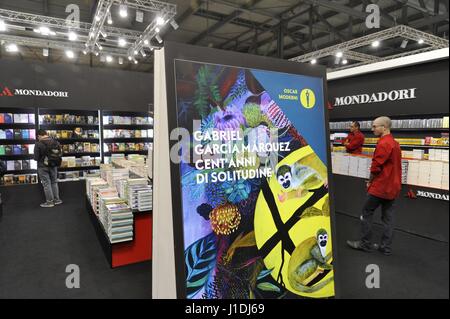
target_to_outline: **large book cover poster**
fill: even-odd
[[[171,148],[171,155],[178,154],[177,173],[172,175],[172,183],[179,183],[180,197],[173,200],[174,220],[180,221],[181,225],[175,224],[174,232],[178,238],[182,237],[183,259],[178,256],[177,269],[184,273],[182,286],[186,298],[203,299],[315,298],[326,298],[335,296],[330,213],[327,160],[329,153],[325,127],[324,78],[176,59],[174,63],[176,114],[178,127],[185,133],[183,138]]]

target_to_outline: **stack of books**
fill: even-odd
[[[141,190],[137,192],[138,194],[138,211],[140,212],[147,211],[151,211],[152,209],[152,200],[153,202],[152,193],[152,186],[148,184],[147,190]]]
[[[113,168],[113,169],[106,171],[106,180],[110,186],[116,188],[114,189],[118,190],[120,185],[117,183],[121,180],[128,180],[129,176],[129,170],[127,169],[117,169]]]
[[[372,161],[371,158],[364,157],[360,157],[359,159],[358,168],[358,177],[362,178],[367,179],[370,177],[370,169]]]
[[[128,203],[133,210],[142,211],[148,211],[148,200],[152,200],[152,188],[148,184],[147,179],[143,178],[137,179],[129,179],[127,184],[128,188],[127,192],[128,198]],[[141,197],[141,205],[139,205],[139,192],[142,192]]]
[[[117,196],[113,196],[107,195],[103,196],[101,195],[100,201],[101,199],[100,219],[105,230],[112,244],[115,243],[129,241],[133,240],[133,214],[129,206],[125,202],[125,201]]]
[[[407,184],[408,182],[408,173],[409,161],[407,160],[402,160],[402,184]]]
[[[442,189],[449,190],[449,166],[448,164],[443,166],[442,177]]]
[[[429,186],[435,188],[442,188],[442,181],[444,165],[445,165],[444,162],[438,161],[434,161],[430,162],[429,184]]]

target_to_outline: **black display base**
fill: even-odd
[[[397,230],[403,231],[424,237],[449,243],[449,201],[419,197],[416,199],[412,199],[407,196],[410,189],[414,195],[419,189],[431,193],[444,194],[450,194],[445,190],[440,190],[416,186],[403,185],[401,195],[396,201],[396,205],[394,219]],[[366,184],[365,179],[348,176],[334,174],[335,208],[337,212],[352,216],[359,217],[361,213],[366,197]],[[377,221],[380,215],[376,213],[374,220],[376,224],[382,224]]]
[[[85,201],[86,203],[86,210],[90,218],[92,224],[96,233],[98,239],[110,267],[112,268],[112,245],[109,241],[109,239],[93,210],[89,200],[90,199],[86,197]]]

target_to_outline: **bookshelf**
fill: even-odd
[[[36,141],[36,117],[34,108],[0,108],[0,160],[6,164],[7,170],[0,180],[0,185],[8,186],[22,184],[33,184],[37,183],[37,164],[34,160],[34,145]]]
[[[403,184],[409,186],[416,186],[448,191],[449,133],[449,122],[447,114],[437,114],[422,118],[402,117],[392,117],[393,128],[391,130],[394,137],[399,143],[402,150],[403,164]],[[342,142],[344,136],[349,130],[344,128],[350,125],[351,121],[330,122],[331,140],[334,152],[333,173],[343,175],[363,178],[367,178],[369,162],[364,157],[371,159],[376,146],[377,138],[367,126],[371,126],[371,121],[364,119],[352,119],[360,122],[366,140],[363,146],[363,157],[358,156],[346,158],[341,157],[345,151]]]
[[[38,108],[38,119],[39,128],[47,131],[48,135],[57,140],[61,145],[63,153],[63,159],[58,175],[59,181],[75,181],[84,179],[87,175],[94,174],[98,171],[101,162],[100,119],[100,115],[99,111],[78,110],[68,109],[52,109]]]
[[[102,131],[103,153],[103,159],[106,164],[110,162],[111,157],[121,155],[126,156],[132,154],[147,155],[149,148],[153,142],[153,118],[151,117],[149,112],[134,112],[112,111],[102,111]]]

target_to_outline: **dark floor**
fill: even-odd
[[[24,198],[21,203],[10,204],[6,201],[3,208],[3,216],[0,221],[0,299],[5,298],[151,298],[151,262],[133,265],[115,269],[110,268],[85,209],[84,195],[79,190],[69,195],[65,193],[62,197],[65,201],[63,205],[51,209],[35,208],[40,204],[36,200]],[[68,264],[77,264],[80,269],[80,289],[67,289],[65,283],[68,275],[65,271]]]
[[[0,299],[5,298],[151,298],[151,263],[146,263],[128,266],[112,270],[107,262],[85,208],[83,184],[64,183],[61,187],[65,203],[61,206],[50,209],[38,208],[40,194],[37,185],[11,189],[7,191],[2,190],[4,202],[3,215],[0,219]],[[341,298],[449,298],[449,243],[443,243],[396,231],[393,248],[394,254],[388,257],[375,252],[370,254],[352,250],[346,247],[345,240],[355,239],[358,232],[359,219],[337,213],[337,246],[338,262],[336,271]],[[81,272],[81,289],[66,289],[65,282],[68,275],[65,271],[68,264],[78,264]],[[367,274],[365,270],[368,264],[375,264],[380,267],[381,287],[377,289],[367,289],[365,283]],[[375,232],[379,237],[380,229],[375,226]]]
[[[342,298],[445,298],[449,299],[449,244],[435,241],[398,231],[394,232],[393,255],[385,256],[378,252],[368,253],[353,250],[346,246],[346,239],[356,239],[359,227],[359,219],[337,213],[337,256],[339,261],[337,270]],[[380,272],[380,289],[368,289],[365,284],[368,274],[365,267],[370,264],[375,264],[379,266]],[[374,238],[380,238],[380,227],[375,227]]]

